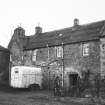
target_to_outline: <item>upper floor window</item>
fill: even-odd
[[[102,47],[102,51],[105,51],[105,43],[104,43],[100,46]]]
[[[36,61],[37,51],[39,50],[35,49],[33,52],[32,57],[32,61]]]
[[[82,52],[83,56],[88,56],[89,54],[89,43],[84,43],[82,46]]]
[[[12,55],[10,53],[10,62],[12,62]]]
[[[27,53],[27,57],[30,57],[31,59],[32,54],[32,50],[30,50],[25,53]]]
[[[63,51],[62,46],[55,47],[56,49],[56,56],[58,57],[62,57],[63,53]]]

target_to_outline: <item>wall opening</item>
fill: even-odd
[[[78,82],[78,74],[69,74],[69,87],[73,86],[77,86]]]
[[[78,90],[79,78],[78,80],[79,76],[77,73],[72,73],[74,74],[70,74],[68,75],[69,81],[69,95],[72,96],[76,96],[78,94]]]

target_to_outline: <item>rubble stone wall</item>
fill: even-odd
[[[100,49],[99,42],[97,41],[92,41],[87,43],[89,43],[89,55],[87,56],[83,56],[82,53],[83,49],[82,48],[83,43],[78,43],[74,44],[64,45],[64,59],[63,57],[64,63],[64,85],[67,90],[70,86],[69,85],[69,74],[72,73],[77,73],[82,79],[82,72],[85,72],[90,71],[90,80],[93,80],[95,75],[100,71]],[[62,80],[62,58],[57,58],[56,55],[55,51],[55,47],[51,47],[47,48],[44,48],[38,49],[36,58],[36,62],[32,62],[32,50],[28,53],[26,61],[26,62],[30,63],[27,65],[32,65],[37,66],[38,63],[38,65],[45,64],[43,68],[42,66],[43,76],[43,81],[45,86],[45,83],[47,88],[48,86],[53,89],[54,80],[57,75],[61,78],[61,82]],[[52,61],[52,63],[48,65],[48,61],[49,62]]]
[[[87,43],[89,43],[89,55],[87,56],[83,56],[82,53],[83,49],[82,48],[82,43],[67,45],[64,47],[64,69],[65,67],[64,72],[65,72],[64,77],[65,85],[64,85],[68,90],[69,86],[69,74],[74,72],[75,73],[76,71],[82,80],[82,76],[83,72],[85,72],[89,71],[90,73],[90,78],[89,78],[91,82],[94,80],[94,76],[99,72],[100,72],[100,42],[98,41],[91,42],[93,41]]]

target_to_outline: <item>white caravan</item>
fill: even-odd
[[[10,83],[11,87],[16,88],[35,88],[35,86],[39,86],[41,89],[42,85],[42,75],[41,68],[34,67],[22,66],[15,66],[11,68],[11,79]]]

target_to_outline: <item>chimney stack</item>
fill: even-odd
[[[74,21],[74,26],[78,26],[79,24],[79,19],[75,18]]]
[[[42,33],[42,28],[40,26],[36,26],[38,27],[35,27],[35,34],[39,34]]]

